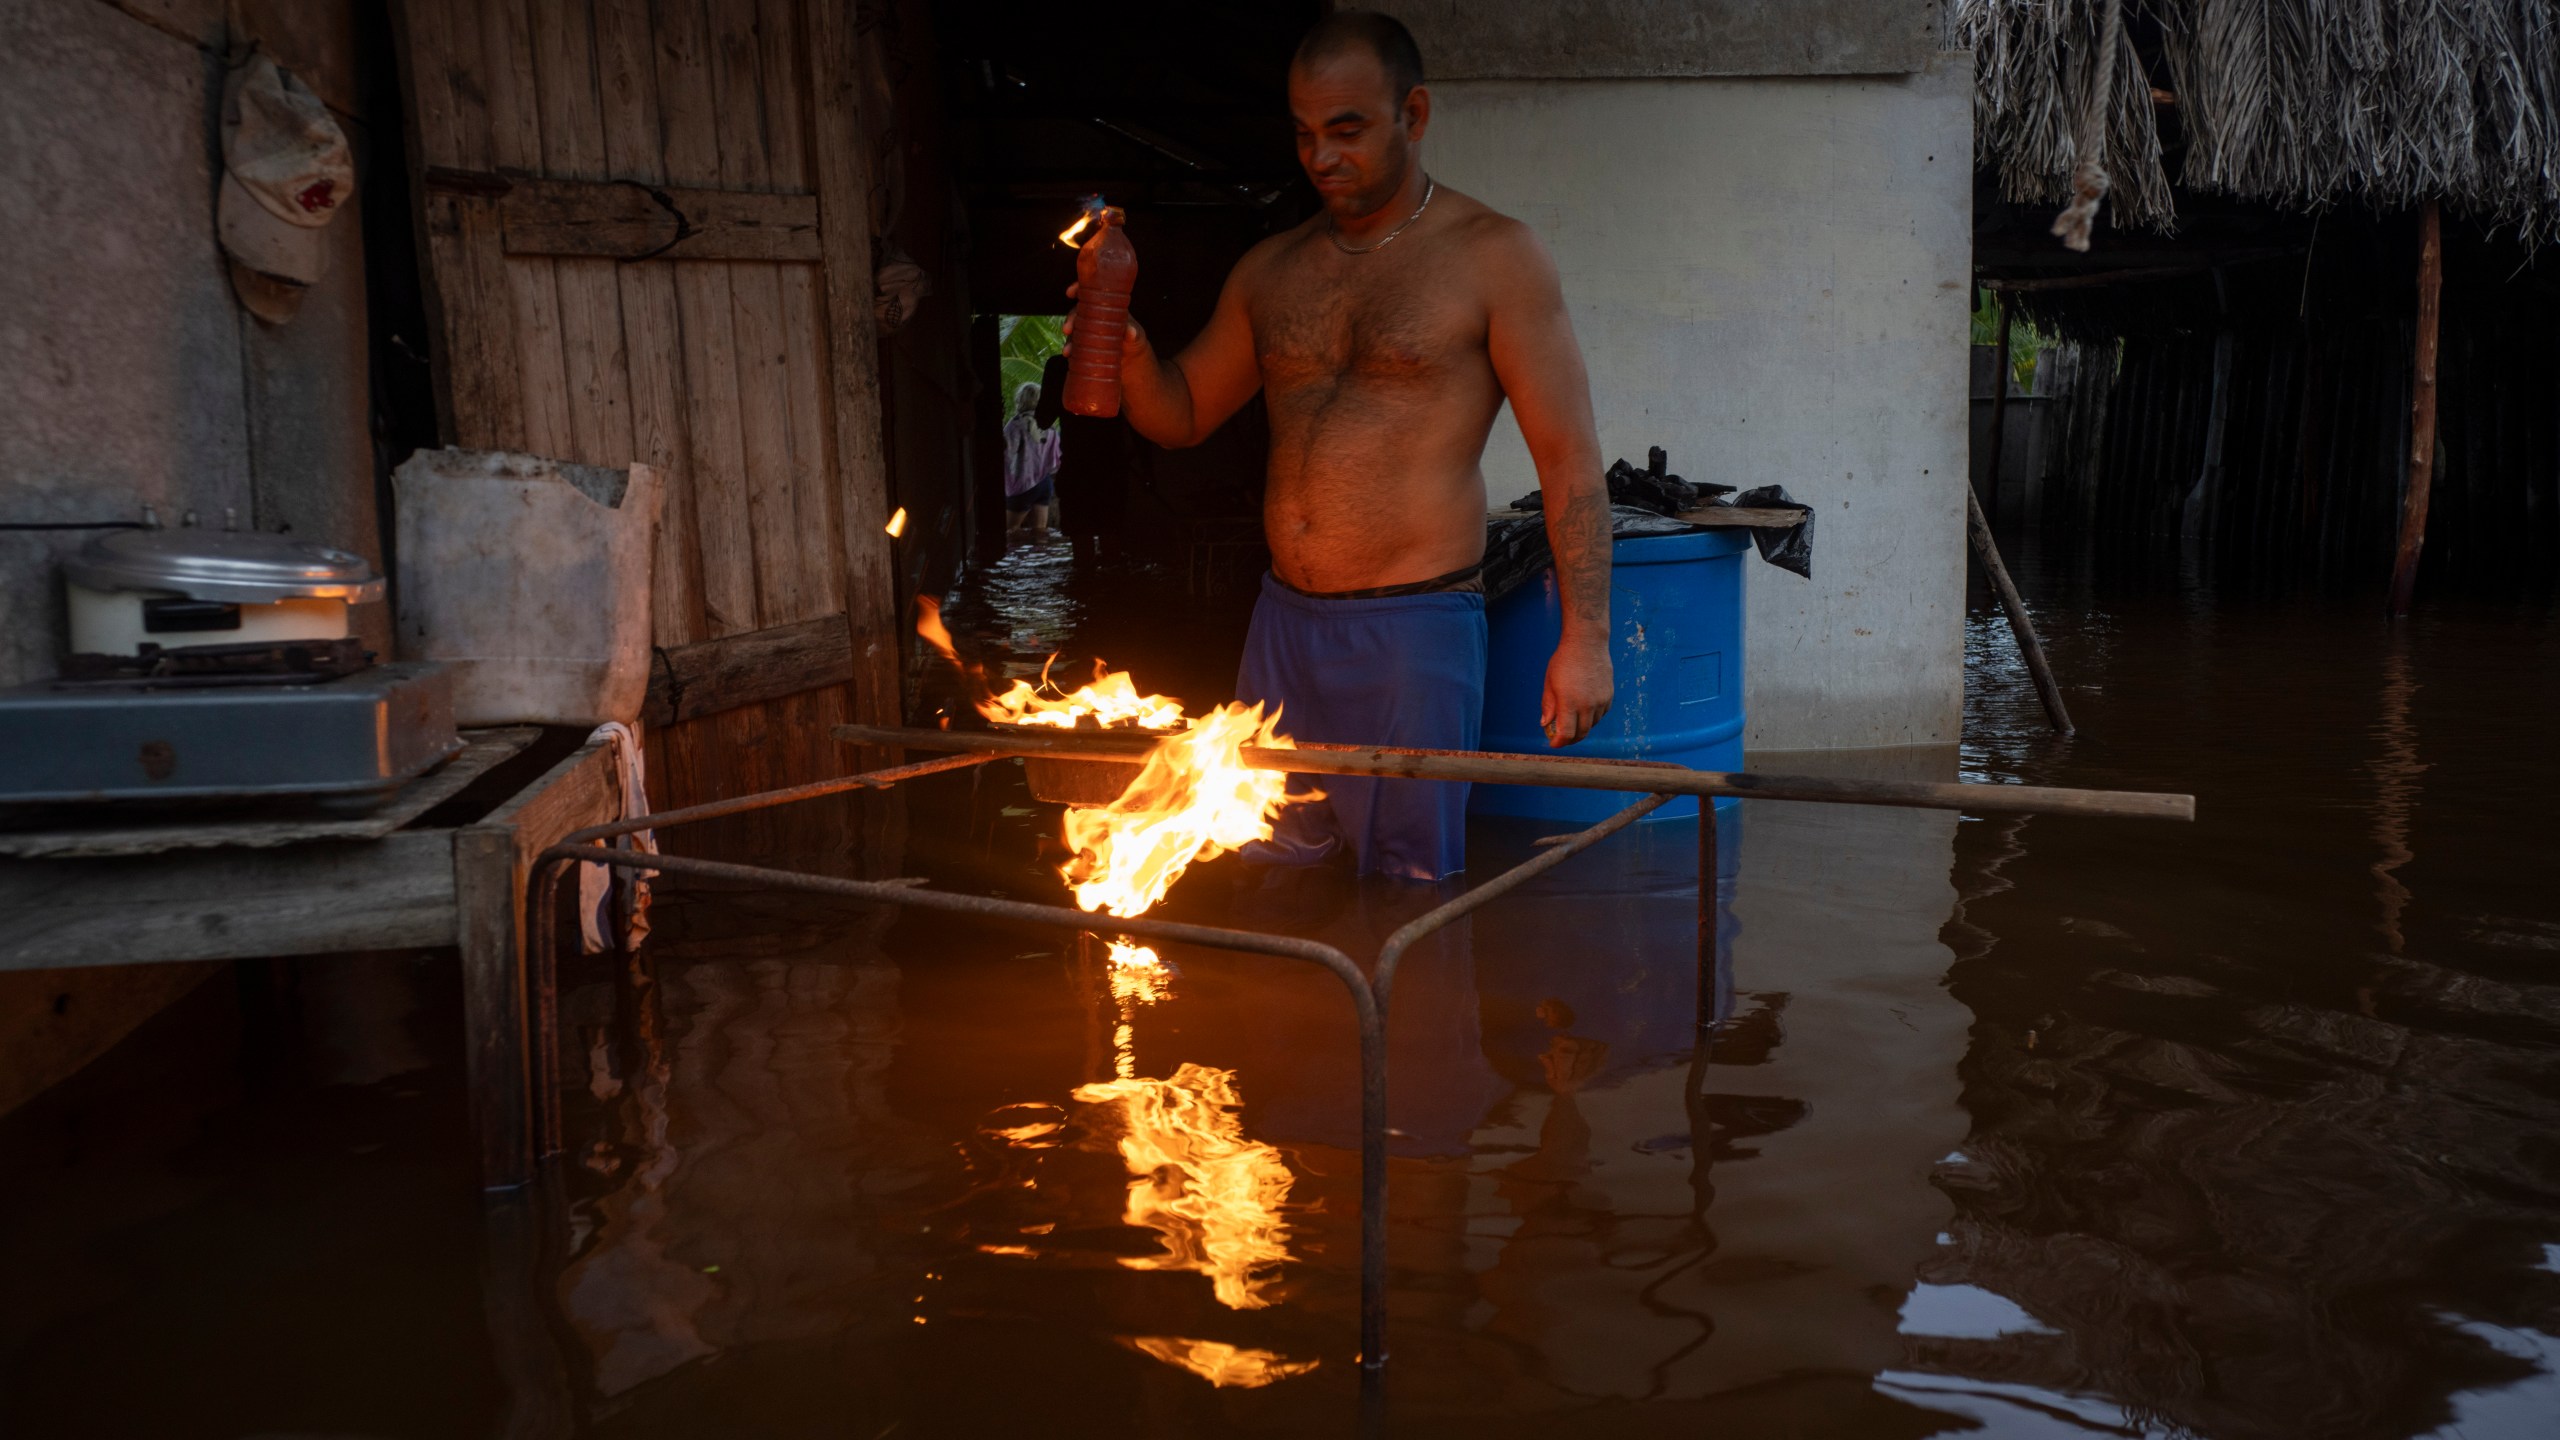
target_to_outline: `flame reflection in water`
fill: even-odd
[[[1232,1345],[1217,1341],[1165,1336],[1139,1336],[1126,1341],[1134,1349],[1166,1363],[1189,1371],[1219,1388],[1258,1388],[1315,1370],[1321,1360],[1291,1361],[1271,1351]]]
[[[1132,1176],[1125,1219],[1131,1224],[1156,1230],[1163,1240],[1164,1254],[1123,1260],[1134,1270],[1194,1270],[1209,1277],[1218,1303],[1238,1310],[1270,1306],[1278,1267],[1290,1259],[1280,1213],[1294,1178],[1273,1146],[1243,1138],[1233,1072],[1186,1062],[1168,1079],[1135,1078],[1085,1085],[1073,1093],[1080,1102],[1119,1103],[1126,1127],[1119,1148]]]

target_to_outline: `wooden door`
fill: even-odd
[[[658,809],[841,772],[853,756],[826,729],[847,719],[896,723],[900,647],[888,536],[872,289],[869,167],[859,123],[853,4],[835,0],[404,0],[399,17],[444,432],[455,443],[610,465],[653,463],[672,479],[655,557],[650,746]]]

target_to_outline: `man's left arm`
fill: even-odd
[[[1590,731],[1609,711],[1613,694],[1609,626],[1612,525],[1586,370],[1569,320],[1554,262],[1526,226],[1506,221],[1506,230],[1491,242],[1488,349],[1538,474],[1547,528],[1562,595],[1562,637],[1547,671],[1540,718],[1552,748],[1572,744]]]

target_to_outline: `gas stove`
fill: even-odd
[[[381,599],[385,582],[360,555],[283,534],[188,528],[123,529],[91,541],[64,563],[72,650],[61,677],[0,691],[0,806],[162,801],[259,801],[302,795],[355,806],[384,797],[460,749],[450,673],[432,662],[376,665],[348,623],[347,606]]]
[[[174,675],[42,682],[0,692],[0,805],[121,800],[251,798],[286,796],[386,797],[401,784],[440,763],[463,746],[454,722],[452,684],[446,667],[431,662],[370,665],[348,674]]]

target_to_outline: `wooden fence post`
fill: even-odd
[[[2424,539],[2433,471],[2437,421],[2437,385],[2442,267],[2441,222],[2438,202],[2431,198],[2422,206],[2410,451],[2401,525],[2391,578],[2389,612],[2395,618],[2409,612]]]

